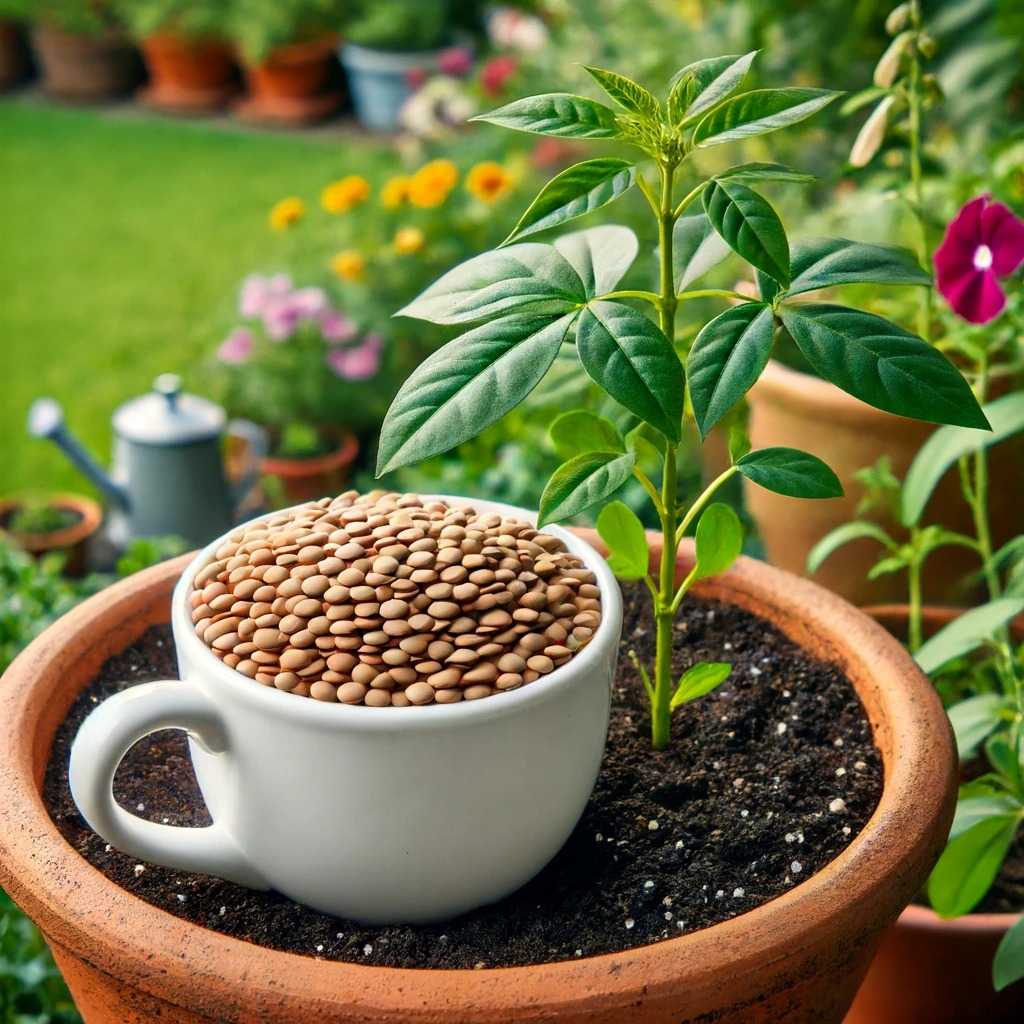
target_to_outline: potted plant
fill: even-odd
[[[1024,612],[1021,588],[1024,541],[1020,534],[997,547],[991,526],[991,497],[1001,489],[1002,477],[991,470],[992,446],[1013,443],[1024,431],[1024,392],[1014,391],[984,406],[993,429],[990,434],[943,426],[923,445],[896,494],[900,523],[909,534],[903,542],[869,521],[856,520],[827,535],[810,554],[810,569],[856,537],[880,546],[881,556],[871,574],[907,575],[908,604],[868,610],[904,640],[944,697],[957,739],[964,781],[950,842],[928,884],[928,897],[934,912],[922,906],[910,906],[887,936],[855,1009],[855,1020],[899,1020],[909,1005],[927,1006],[930,1021],[1016,1020],[1024,1006],[1024,963],[1019,912],[971,914],[991,887],[1024,819],[1024,792],[1020,783],[1021,736],[1019,731],[1022,672],[1021,621],[1014,632],[1007,624]],[[937,255],[940,290],[957,314],[971,322],[993,321],[1008,305],[997,278],[1024,262],[1024,221],[985,197],[969,202],[953,222]],[[928,560],[943,557],[953,547],[971,553],[973,572],[985,582],[988,602],[962,614],[924,605],[921,580]],[[974,528],[966,533],[923,521],[925,509],[939,482],[953,468],[961,484],[961,501]],[[981,647],[989,654],[982,664],[964,661]],[[993,254],[988,266],[979,266],[978,252]],[[944,973],[957,963],[956,975]]]
[[[348,24],[340,56],[347,78],[356,115],[364,126],[373,130],[395,130],[401,107],[428,75],[438,71],[443,64],[449,71],[466,73],[473,63],[469,51],[454,49],[447,53],[445,47],[451,47],[460,16],[464,23],[479,14],[477,3],[458,4],[450,0],[363,0],[353,21]]]
[[[0,528],[24,551],[36,557],[52,552],[66,552],[65,572],[70,576],[80,576],[85,572],[88,540],[98,531],[102,521],[102,509],[96,501],[85,496],[72,494],[17,497],[0,500]]]
[[[244,120],[285,124],[307,124],[326,118],[340,106],[340,93],[331,80],[338,33],[343,26],[348,5],[340,0],[299,0],[285,4],[267,0],[231,0],[227,18],[231,35],[238,47],[248,95],[236,106],[236,114]]]
[[[144,0],[138,3],[123,0],[118,5],[119,14],[133,37],[139,42],[149,76],[149,82],[138,98],[146,105],[170,113],[210,113],[224,108],[234,89],[234,68],[232,51],[225,34],[225,11],[221,5],[204,3],[199,0],[183,3],[172,0]]]
[[[129,93],[138,80],[138,60],[110,4],[78,0],[45,0],[41,3],[24,3],[24,15],[31,23],[31,39],[40,65],[43,89],[52,96],[70,100],[98,100],[119,97]]]
[[[77,658],[73,684],[62,671],[63,698],[51,702],[63,638],[45,637],[17,669],[35,679],[35,686],[15,685],[3,708],[17,735],[37,737],[0,765],[17,819],[1,832],[3,882],[42,925],[79,997],[115,1012],[199,1014],[257,1020],[327,1012],[339,1020],[428,1020],[457,1013],[465,1021],[605,1020],[668,1021],[713,1016],[723,1020],[840,1021],[865,967],[878,929],[893,918],[930,866],[948,820],[952,751],[934,699],[891,639],[839,599],[767,567],[736,561],[742,537],[735,512],[710,500],[722,480],[688,503],[678,500],[673,473],[684,413],[684,370],[673,344],[676,307],[692,296],[674,272],[673,229],[690,204],[702,200],[709,227],[764,269],[762,298],[725,311],[700,334],[687,359],[690,405],[703,431],[739,399],[767,358],[775,315],[786,318],[838,377],[830,327],[866,339],[897,329],[857,310],[789,303],[789,291],[802,285],[775,211],[747,182],[800,176],[782,165],[748,164],[697,183],[678,201],[674,196],[678,167],[694,150],[797,123],[835,95],[801,88],[734,94],[755,55],[699,61],[676,76],[665,111],[642,87],[609,72],[591,71],[621,109],[563,93],[519,100],[489,117],[535,131],[631,141],[654,161],[661,187],[648,183],[646,166],[619,159],[598,159],[570,168],[544,189],[513,234],[558,225],[637,186],[650,199],[661,237],[659,291],[617,287],[638,249],[630,230],[613,226],[567,235],[554,246],[532,242],[492,251],[452,270],[405,309],[407,313],[458,323],[494,319],[441,349],[408,379],[392,406],[381,442],[381,468],[442,450],[499,418],[537,384],[574,326],[577,352],[596,381],[644,425],[647,441],[583,409],[566,415],[555,431],[561,446],[575,452],[544,490],[540,518],[547,522],[606,499],[618,482],[635,473],[653,498],[663,529],[664,551],[651,553],[640,522],[614,502],[601,512],[599,527],[620,577],[646,581],[653,597],[657,641],[653,671],[644,668],[655,748],[669,744],[672,711],[722,683],[730,666],[700,661],[675,680],[670,643],[679,601],[692,588],[765,615],[802,646],[839,660],[864,702],[887,768],[885,792],[870,825],[835,862],[789,893],[725,924],[628,952],[518,970],[379,971],[254,951],[192,927],[168,926],[169,917],[132,906],[148,946],[136,956],[122,926],[93,914],[86,957],[67,891],[53,892],[53,877],[81,886],[81,865],[39,806],[37,783],[49,736],[96,664]],[[976,427],[988,425],[959,374],[943,357],[907,332],[896,332],[893,350],[914,356],[914,385],[882,400],[872,380],[842,381],[907,412],[936,415]],[[106,636],[105,645],[84,645],[97,660],[166,615],[166,596],[181,565],[142,578],[87,608],[65,627],[77,636]],[[742,452],[727,472],[808,497],[836,492],[834,477],[820,461],[794,451]],[[843,243],[852,267],[872,280],[914,273],[903,252]],[[258,525],[249,542],[242,533],[212,552],[219,561],[195,579],[203,603],[213,577],[244,569],[233,552],[258,550]],[[665,469],[660,491],[637,458],[648,443]],[[210,750],[224,747],[197,706],[193,723]],[[661,327],[627,303],[637,298],[656,304]],[[103,881],[85,897],[111,908]],[[751,355],[741,366],[728,358],[740,342]],[[220,643],[220,625],[209,634],[225,653],[241,636]],[[679,539],[691,523],[697,526],[693,545]],[[131,743],[132,728],[119,728],[118,744]],[[46,860],[45,880],[32,866]]]

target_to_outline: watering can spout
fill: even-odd
[[[129,505],[128,496],[124,489],[114,482],[98,463],[69,433],[65,423],[63,410],[59,402],[52,398],[45,397],[36,400],[30,408],[28,419],[28,432],[35,437],[54,441],[76,467],[120,508],[127,511]]]

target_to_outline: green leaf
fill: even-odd
[[[728,663],[701,662],[692,666],[682,675],[670,702],[670,710],[674,710],[681,705],[706,694],[721,684],[731,674],[732,666]]]
[[[575,309],[586,300],[585,288],[578,274],[555,247],[539,243],[524,243],[502,249],[486,252],[454,267],[395,315],[409,316],[439,324],[453,324],[490,319],[507,313],[560,314]]]
[[[909,249],[897,246],[853,241],[841,238],[803,238],[792,243],[790,262],[792,277],[788,291],[792,295],[823,288],[856,283],[870,283],[888,285],[931,285],[931,278],[919,265],[915,256]]]
[[[998,992],[1024,977],[1024,914],[1021,914],[1015,924],[1005,933],[997,948],[992,969],[993,988]]]
[[[733,423],[729,428],[728,443],[730,462],[734,464],[751,451],[752,445],[746,424]]]
[[[914,657],[920,667],[926,674],[931,675],[954,659],[970,653],[991,640],[997,630],[1024,611],[1024,598],[1000,598],[968,611],[956,618],[927,641],[919,648]]]
[[[647,573],[649,566],[649,551],[643,525],[637,516],[623,502],[614,501],[603,508],[597,519],[596,526],[599,534],[609,549],[608,565],[617,577],[624,580],[642,579]]]
[[[659,123],[661,119],[660,104],[647,90],[631,80],[616,73],[584,65],[581,65],[597,82],[609,97],[630,113],[654,123]]]
[[[683,368],[670,342],[653,322],[629,306],[611,301],[597,301],[589,304],[581,314],[576,335],[577,348],[581,362],[589,375],[618,403],[658,429],[674,443],[680,442],[684,389]]]
[[[982,411],[991,426],[991,431],[952,426],[944,426],[935,431],[920,449],[909,469],[904,484],[901,502],[901,522],[906,526],[917,525],[936,486],[949,469],[962,458],[999,442],[1024,430],[1024,391],[1006,395],[985,405]]]
[[[704,510],[698,522],[695,537],[695,563],[692,579],[697,580],[716,575],[727,570],[741,553],[744,533],[738,515],[731,507],[722,503],[713,503]]]
[[[636,457],[631,451],[621,455],[602,452],[591,452],[573,458],[558,468],[546,486],[540,501],[538,526],[563,520],[581,512],[602,501],[630,478]]]
[[[552,363],[575,316],[571,315],[554,320],[512,316],[477,328],[449,342],[426,359],[405,381],[392,403],[382,426],[378,454],[377,475],[449,450],[494,423],[524,399],[539,382]]]
[[[947,845],[928,881],[928,896],[933,907],[941,917],[956,917],[970,912],[990,888],[1014,838],[1021,819],[1021,812],[994,815],[979,822]]]
[[[893,549],[894,543],[881,527],[872,522],[858,520],[841,525],[828,533],[817,542],[807,556],[806,569],[809,574],[815,573],[830,555],[843,546],[858,539],[869,538],[876,540],[886,548]]]
[[[836,91],[802,88],[790,88],[774,90],[755,90],[725,101],[697,124],[691,140],[696,147],[706,147],[771,132],[807,118],[840,95]]]
[[[985,757],[997,776],[1005,780],[1012,794],[1021,792],[1021,763],[1016,749],[1009,741],[1009,732],[1005,723],[999,723],[1004,727],[989,736],[985,744],[984,751]],[[1013,716],[1013,708],[1009,707],[1010,715]],[[1024,756],[1024,748],[1021,755]]]
[[[711,223],[731,248],[751,264],[782,284],[788,284],[790,279],[788,239],[778,215],[768,201],[742,183],[712,180],[706,187],[702,197],[705,210]]]
[[[772,348],[774,333],[773,313],[770,307],[755,303],[745,303],[725,311],[705,326],[694,341],[687,359],[686,369],[691,405],[702,440],[730,409],[739,402],[757,380],[767,364]]]
[[[605,418],[585,410],[579,409],[560,414],[552,423],[549,432],[556,449],[565,459],[591,451],[622,453],[626,451],[625,441],[617,426]]]
[[[564,138],[585,139],[613,139],[621,137],[614,111],[608,107],[585,97],[563,93],[554,93],[522,98],[488,113],[472,118],[473,121],[481,121],[521,131]]]
[[[999,711],[1006,705],[1005,698],[995,693],[981,693],[961,701],[948,709],[948,716],[952,725],[961,761],[967,761],[975,755],[977,746],[985,740],[1000,723]]]
[[[933,422],[948,422],[971,427],[984,427],[988,425],[964,377],[948,359],[917,336],[877,315],[834,305],[806,303],[780,306],[779,315],[800,349],[818,374],[866,403],[895,414]]]
[[[563,235],[554,242],[554,246],[576,272],[583,283],[586,298],[592,298],[613,290],[635,259],[639,244],[635,234],[627,227],[616,225],[604,225]]]
[[[684,290],[692,283],[726,259],[732,251],[728,244],[716,231],[705,213],[681,217],[676,221],[673,231],[673,258],[675,266],[684,269],[677,286],[677,292]]]
[[[715,181],[736,181],[744,183],[775,182],[783,182],[807,184],[819,181],[815,176],[798,171],[784,164],[765,162],[750,162],[735,166],[714,176]]]
[[[637,166],[625,160],[614,158],[602,158],[579,163],[566,169],[546,184],[502,245],[507,245],[513,240],[572,220],[607,205],[627,191],[635,183]]]
[[[842,486],[837,476],[822,460],[806,452],[784,447],[772,447],[751,452],[736,462],[736,469],[749,480],[767,489],[787,496],[803,498],[828,498],[841,497],[843,493]]]
[[[868,580],[874,580],[883,576],[906,570],[908,567],[907,559],[898,555],[884,558],[874,564],[868,571],[867,576]]]
[[[691,122],[726,99],[742,82],[758,51],[753,51],[745,55],[731,55],[697,61],[685,67],[673,77],[669,102],[671,122],[676,125],[684,125]]]
[[[965,796],[963,790],[957,802],[955,814],[948,839],[949,842],[960,837],[982,821],[995,816],[1015,813],[1022,810],[1020,802],[1008,793],[987,793],[980,795]]]

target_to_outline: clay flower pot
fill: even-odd
[[[271,455],[264,457],[259,464],[262,475],[276,477],[280,482],[284,498],[289,505],[342,492],[348,483],[351,467],[359,451],[358,440],[352,432],[341,428],[325,428],[325,433],[334,440],[334,447],[324,454],[306,458],[293,458]]]
[[[39,24],[32,30],[32,42],[41,67],[43,89],[51,96],[65,100],[86,101],[110,99],[128,95],[138,80],[138,57],[123,34],[114,28],[95,35],[73,33],[45,24]]]
[[[242,121],[275,124],[309,124],[325,119],[337,110],[341,102],[340,93],[331,86],[332,63],[337,46],[337,38],[331,36],[307,42],[293,43],[276,47],[258,64],[242,63],[248,96],[236,105],[235,113]]]
[[[446,971],[380,968],[322,961],[268,950],[190,925],[138,900],[108,881],[66,844],[47,814],[39,794],[52,737],[74,699],[110,654],[121,650],[153,623],[168,621],[171,590],[188,561],[187,556],[129,578],[80,606],[33,643],[5,674],[0,703],[7,738],[0,752],[0,883],[43,930],[89,1024],[163,1020],[192,1024],[214,1019],[260,1024],[329,1020],[338,1024],[486,1024],[535,1024],[556,1019],[563,1024],[677,1024],[695,1021],[839,1024],[866,969],[881,934],[916,892],[939,854],[951,821],[956,787],[954,743],[938,698],[895,639],[867,617],[819,587],[749,559],[697,587],[700,594],[738,604],[767,618],[808,651],[841,664],[862,698],[885,764],[885,786],[878,808],[864,831],[829,866],[775,900],[718,926],[625,952],[532,967]],[[692,566],[692,547],[682,548],[680,571]]]
[[[911,904],[886,933],[844,1024],[1015,1024],[1024,1018],[1024,980],[996,993],[991,982],[992,963],[1000,941],[1019,916],[1011,913],[973,913],[954,919],[942,919],[928,907]],[[904,604],[866,609],[867,613],[898,637],[906,636],[907,608]],[[924,631],[928,637],[957,617],[956,609],[929,607],[924,609]],[[1024,620],[1015,621],[1014,631],[1024,636]]]
[[[202,115],[224,109],[235,90],[233,53],[229,45],[220,39],[196,37],[168,31],[151,35],[140,42],[150,81],[137,97],[144,106],[169,113]]]
[[[67,551],[64,573],[68,576],[82,576],[86,570],[88,540],[99,530],[103,517],[102,507],[93,499],[78,494],[56,494],[47,499],[49,505],[72,513],[79,518],[70,525],[59,529],[28,532],[11,532],[11,537],[20,548],[36,558],[52,551]],[[22,503],[21,499],[11,498],[0,501],[0,529],[8,530],[13,515]]]
[[[822,536],[857,517],[856,508],[867,492],[854,475],[887,455],[896,478],[903,479],[912,460],[937,425],[899,417],[868,406],[825,380],[789,369],[773,359],[749,393],[750,437],[755,449],[779,446],[798,448],[819,456],[837,473],[846,494],[843,498],[808,501],[782,496],[743,481],[746,507],[757,523],[769,562],[804,576],[807,555]],[[844,546],[827,559],[812,578],[858,606],[896,602],[906,600],[906,578],[898,573],[867,580],[867,571],[881,555],[880,544],[870,539],[861,539]],[[1024,494],[1024,479],[1020,472],[1021,449],[1012,441],[995,447],[990,454],[990,478],[1001,483],[990,492],[995,547],[1016,535]],[[926,600],[939,604],[959,604],[971,596],[959,589],[963,580],[979,568],[977,557],[964,549],[949,547],[926,564],[923,583]],[[955,467],[938,485],[923,521],[937,520],[950,529],[973,534],[972,518],[960,491]],[[892,531],[894,524],[881,519],[883,527]]]

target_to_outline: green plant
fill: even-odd
[[[293,43],[303,42],[338,33],[346,24],[351,5],[347,0],[287,0],[227,0],[228,6],[225,21],[227,28],[226,34],[238,42],[246,59],[253,63],[259,63],[276,47]]]
[[[802,299],[808,292],[849,283],[926,284],[929,279],[906,250],[839,239],[789,240],[774,207],[750,185],[807,181],[809,177],[779,163],[746,163],[686,183],[680,199],[680,167],[702,149],[774,131],[802,120],[836,98],[832,91],[800,88],[758,90],[736,94],[756,54],[700,60],[676,74],[664,106],[643,87],[613,72],[586,68],[619,109],[575,95],[551,94],[523,98],[480,118],[495,124],[561,138],[612,140],[640,149],[647,165],[612,156],[575,164],[546,185],[501,247],[456,267],[399,312],[443,324],[482,323],[429,357],[403,385],[385,418],[377,472],[428,457],[474,435],[520,403],[542,379],[564,345],[573,346],[585,372],[633,417],[629,432],[584,409],[567,412],[551,428],[561,448],[575,453],[553,474],[540,500],[540,524],[556,521],[601,503],[631,475],[640,481],[656,510],[665,545],[659,573],[652,575],[642,524],[624,505],[615,501],[601,511],[597,523],[619,577],[645,580],[654,602],[657,636],[654,672],[642,671],[651,706],[653,746],[668,745],[672,710],[718,685],[728,674],[729,666],[700,664],[672,681],[672,629],[678,604],[695,580],[727,570],[742,548],[742,527],[731,507],[710,501],[723,483],[738,473],[761,486],[798,497],[831,497],[842,492],[834,473],[816,457],[791,449],[750,450],[744,437],[732,444],[732,465],[690,502],[677,493],[676,456],[685,417],[693,419],[702,439],[754,384],[770,357],[776,323],[781,321],[820,374],[872,405],[904,415],[980,428],[988,426],[965,380],[947,359],[918,337],[871,313]],[[610,225],[562,236],[553,243],[511,243],[605,206],[635,186],[645,195],[659,230],[658,290],[619,286],[639,251],[635,234],[627,227]],[[733,251],[753,266],[760,287],[757,299],[728,290],[689,287]],[[695,298],[710,296],[730,303],[680,352],[675,347],[677,313]],[[673,554],[691,525],[696,531],[696,566],[677,588]],[[661,465],[660,487],[641,467],[641,458],[653,445]],[[653,307],[657,324],[632,303]]]
[[[123,22],[135,38],[143,39],[160,31],[173,31],[187,36],[210,37],[223,35],[229,22],[229,4],[223,0],[216,0],[212,3],[207,0],[116,0],[114,8]]]
[[[74,509],[60,506],[41,498],[29,499],[27,498],[15,507],[4,526],[11,534],[41,533],[62,530],[74,525],[81,519],[81,514]]]
[[[346,27],[346,38],[353,43],[373,48],[400,51],[415,51],[436,49],[450,42],[457,8],[479,8],[479,3],[457,4],[449,0],[362,0],[357,6],[355,17]]]
[[[97,34],[118,24],[113,5],[99,0],[0,0],[0,14],[28,22],[54,26],[72,33]]]

